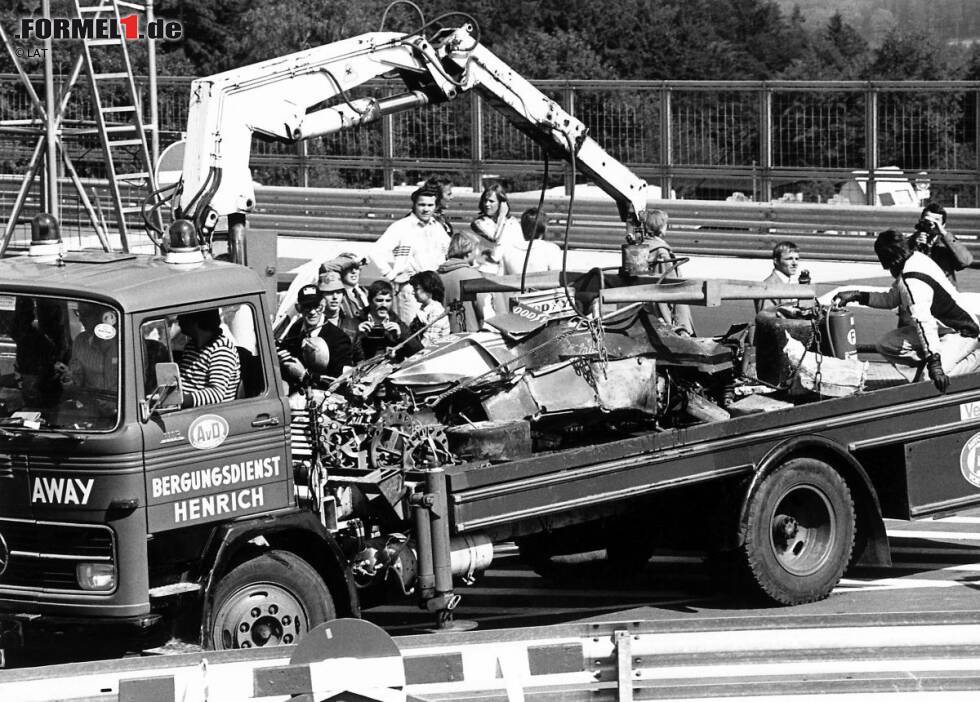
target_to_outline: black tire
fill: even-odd
[[[545,534],[535,535],[520,538],[515,541],[518,548],[520,559],[525,563],[538,575],[546,579],[553,580],[560,578],[562,569],[553,559],[556,554],[555,550]]]
[[[594,575],[597,568],[605,565],[598,557],[598,553],[603,547],[601,527],[595,524],[580,524],[551,531],[529,535],[516,540],[521,560],[525,562],[538,575],[554,582],[572,582]]]
[[[659,541],[658,531],[647,514],[643,517],[631,516],[609,521],[605,526],[604,535],[607,568],[611,578],[623,577],[630,580],[638,578],[645,573]]]
[[[855,507],[846,481],[829,465],[816,459],[798,458],[788,461],[765,477],[750,499],[747,525],[742,554],[752,582],[767,598],[778,603],[791,605],[815,601],[826,598],[839,581],[850,559],[855,539]]]
[[[313,627],[337,616],[332,596],[317,571],[303,559],[288,551],[272,550],[241,563],[222,578],[216,590],[207,630],[210,647],[217,650],[294,644]]]
[[[573,581],[597,577],[631,580],[643,574],[654,551],[655,541],[651,526],[639,518],[619,518],[600,523],[591,523],[523,537],[516,541],[521,558],[538,575],[553,581]],[[596,553],[605,549],[605,558],[596,558]]]

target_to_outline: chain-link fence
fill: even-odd
[[[895,166],[907,177],[931,182],[932,195],[951,205],[980,206],[977,135],[980,130],[980,82],[884,82],[878,83],[539,81],[537,86],[584,122],[595,139],[614,156],[668,194],[683,198],[719,199],[738,191],[757,201],[790,195],[814,203],[832,198],[855,173]],[[253,141],[251,160],[255,178],[265,184],[346,187],[389,186],[439,173],[450,174],[461,184],[478,188],[487,177],[501,178],[518,189],[537,185],[544,165],[540,148],[477,95],[471,93],[449,103],[391,115],[374,125],[296,144]],[[11,174],[23,173],[37,140],[30,100],[15,74],[0,74],[0,172]],[[160,77],[158,95],[161,148],[178,139],[186,127],[190,77]],[[70,153],[82,177],[104,177],[104,160],[96,135],[65,134]],[[92,127],[94,116],[90,92],[81,80],[66,113],[65,128]],[[386,94],[392,89],[381,81],[351,91],[351,97]],[[570,174],[567,166],[552,164],[556,183]]]

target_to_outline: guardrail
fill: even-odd
[[[744,203],[684,200],[661,200],[650,203],[670,214],[670,242],[677,251],[690,254],[768,257],[775,243],[789,238],[804,250],[808,258],[850,261],[876,261],[872,246],[874,233],[890,228],[910,233],[920,214],[920,208],[823,205],[775,203]],[[274,232],[283,237],[342,238],[354,241],[375,241],[390,223],[410,212],[408,192],[374,191],[263,186],[256,190],[256,210],[249,219],[251,228]],[[568,242],[573,248],[618,249],[623,240],[624,228],[612,199],[590,195],[576,197]],[[980,262],[980,209],[950,209],[948,227],[960,237]],[[448,215],[456,230],[467,228],[477,211],[478,194],[457,192]],[[544,204],[553,238],[563,236],[568,214],[568,197],[548,194]],[[527,207],[537,206],[539,196],[535,192],[510,195],[511,212],[518,216]]]
[[[919,208],[679,200],[660,200],[650,203],[670,214],[670,242],[679,253],[766,258],[777,241],[788,239],[800,246],[808,258],[847,261],[876,261],[871,244],[875,233],[889,228],[909,233],[920,215]],[[397,191],[259,186],[256,191],[256,207],[248,222],[252,229],[271,232],[281,237],[316,238],[365,242],[375,241],[393,221],[410,212],[409,192]],[[619,249],[625,231],[612,200],[591,188],[578,188],[568,241],[572,248]],[[980,267],[980,209],[950,208],[948,226],[970,248]],[[457,190],[448,215],[456,230],[466,229],[477,212],[478,194]],[[568,215],[569,197],[548,192],[544,202],[552,237],[562,239]],[[11,177],[0,177],[0,224],[9,213],[19,181]],[[66,207],[62,212],[63,229],[85,230],[89,225],[81,208]],[[526,208],[538,205],[538,193],[511,194],[511,212],[518,216]],[[19,241],[25,241],[28,219],[39,211],[37,197],[30,197],[22,214]],[[95,180],[89,190],[103,200],[103,211],[112,211],[108,193]],[[62,188],[63,198],[71,192],[71,185]],[[141,198],[134,190],[131,199],[135,202]]]
[[[612,700],[732,698],[733,690],[751,690],[756,699],[785,699],[826,694],[893,697],[956,690],[966,699],[980,691],[980,677],[974,663],[980,636],[976,613],[963,613],[954,621],[945,613],[915,615],[842,615],[832,621],[818,615],[774,623],[770,618],[723,618],[698,622],[665,621],[587,622],[546,627],[391,638],[375,625],[358,620],[334,620],[311,631],[298,645],[123,659],[0,672],[0,698],[22,702],[78,701],[97,702],[231,702],[292,699],[291,695],[313,694],[302,699],[346,699],[426,702],[457,700],[522,702],[526,699]]]

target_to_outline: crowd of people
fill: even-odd
[[[299,274],[291,300],[292,314],[283,316],[275,330],[282,376],[293,394],[306,386],[312,376],[338,377],[355,364],[382,354],[400,361],[456,332],[479,330],[487,318],[509,311],[507,297],[484,293],[463,300],[462,283],[489,275],[514,275],[562,269],[563,250],[545,238],[547,229],[542,213],[532,208],[514,218],[504,188],[494,184],[481,194],[478,213],[467,230],[455,232],[446,212],[452,197],[452,183],[434,178],[411,194],[412,212],[391,224],[368,253],[382,277],[363,287],[360,274],[369,259],[347,252],[323,262],[310,262],[316,272],[312,281]],[[956,274],[973,263],[972,255],[947,227],[947,212],[938,204],[928,204],[909,236],[890,229],[878,235],[874,248],[882,267],[895,278],[890,290],[838,289],[833,302],[840,307],[855,302],[874,308],[898,309],[898,326],[878,339],[875,350],[894,364],[926,373],[941,392],[947,389],[950,377],[980,369],[980,322],[957,287]],[[18,299],[11,332],[18,347],[17,367],[27,396],[34,405],[59,396],[62,390],[102,392],[105,416],[114,415],[118,354],[115,342],[116,313],[107,307],[79,302],[76,312],[82,331],[73,339],[67,336],[63,307],[28,298]],[[240,350],[225,335],[219,309],[181,315],[175,320],[186,339],[179,365],[186,408],[234,400],[242,375]],[[651,273],[666,278],[680,276],[678,262],[667,239],[668,213],[652,209],[645,214]],[[809,272],[801,268],[801,252],[792,241],[781,241],[772,250],[773,269],[763,283],[785,287],[811,283]],[[690,309],[684,304],[658,304],[659,316],[678,334],[695,335]],[[762,299],[756,303],[756,313],[800,304],[798,299]],[[41,358],[47,370],[36,368]]]
[[[294,305],[295,321],[279,336],[284,375],[296,388],[311,365],[324,375],[337,376],[343,367],[386,352],[399,360],[434,344],[450,333],[478,330],[492,316],[509,311],[509,295],[484,293],[462,300],[462,283],[489,275],[519,275],[562,268],[563,250],[548,239],[546,219],[534,207],[514,216],[505,190],[499,183],[486,188],[479,199],[478,211],[466,230],[456,231],[447,213],[452,197],[452,183],[446,179],[431,179],[411,194],[411,213],[392,223],[371,247],[368,258],[346,253],[318,265],[318,280],[302,285]],[[883,232],[876,247],[882,265],[895,276],[896,283],[886,295],[843,290],[836,299],[840,306],[855,301],[874,307],[899,307],[899,327],[877,343],[877,350],[888,360],[925,367],[940,387],[939,374],[965,372],[965,357],[977,349],[977,320],[966,308],[956,289],[956,273],[972,263],[971,254],[946,227],[946,212],[939,204],[928,205],[911,235]],[[660,209],[647,211],[646,220],[652,274],[680,278],[679,266],[667,238],[668,214]],[[773,271],[762,282],[781,286],[811,283],[809,272],[801,267],[801,251],[792,241],[781,241],[772,250]],[[684,304],[659,304],[658,313],[678,334],[695,335],[690,309]],[[797,299],[763,299],[756,302],[756,313],[799,303]],[[382,276],[365,289],[360,283],[360,271],[371,260]],[[319,336],[320,364],[308,340]]]
[[[400,360],[433,345],[450,333],[479,330],[487,318],[510,311],[507,295],[479,293],[464,301],[462,282],[492,275],[516,275],[562,269],[563,251],[557,244],[546,240],[547,226],[543,213],[532,207],[516,217],[512,214],[506,191],[499,183],[486,188],[479,199],[478,212],[467,230],[456,231],[447,214],[452,198],[452,184],[448,179],[432,178],[411,194],[411,213],[393,222],[371,247],[367,258],[347,252],[316,265],[301,268],[284,305],[290,314],[281,314],[277,329],[280,362],[284,377],[294,390],[302,386],[311,371],[336,378],[340,368],[384,353]],[[361,269],[371,261],[382,276],[365,289],[360,282]]]
[[[832,304],[842,307],[854,302],[867,307],[898,310],[897,327],[885,333],[875,343],[875,351],[896,367],[903,376],[913,378],[925,372],[941,392],[946,392],[950,377],[980,369],[980,323],[967,301],[957,288],[956,273],[973,264],[972,255],[947,227],[947,211],[937,203],[930,203],[923,210],[910,235],[894,230],[883,231],[876,238],[874,249],[880,264],[894,279],[887,292],[844,288],[836,292]],[[799,248],[791,241],[777,243],[772,252],[773,271],[763,282],[778,284],[807,284],[811,282],[809,272],[801,269]],[[757,302],[757,312],[788,304],[796,304],[798,300],[772,299]]]

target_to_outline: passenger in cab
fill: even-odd
[[[887,292],[865,292],[854,290],[842,290],[835,295],[835,304],[844,305],[854,301],[866,306],[885,309],[902,308],[910,322],[883,335],[876,344],[878,352],[897,364],[924,366],[938,391],[945,392],[949,384],[948,376],[972,372],[978,368],[978,338],[980,330],[977,319],[969,310],[963,298],[936,263],[924,253],[910,248],[909,238],[893,229],[879,234],[875,243],[875,251],[883,268],[890,271],[896,281]]]
[[[180,329],[188,338],[179,362],[179,369],[183,390],[183,407],[196,407],[227,402],[235,399],[240,381],[241,372],[239,356],[234,344],[223,334],[219,309],[210,309],[179,315],[177,319]]]

